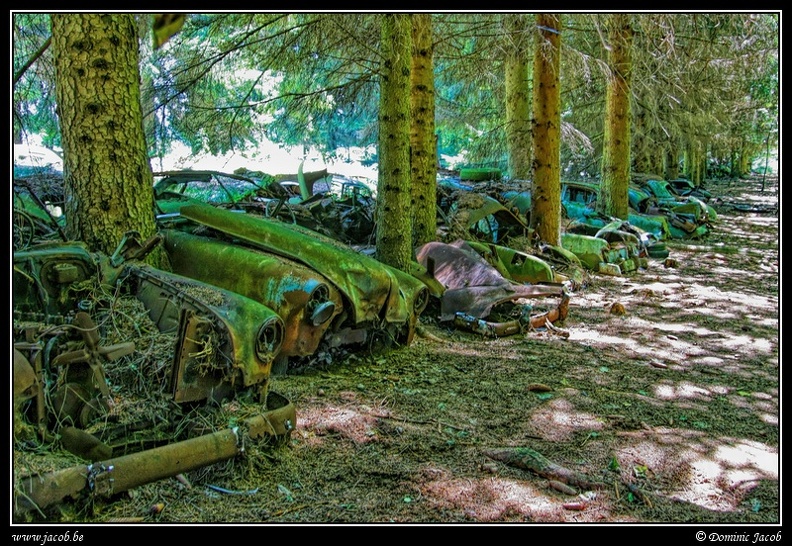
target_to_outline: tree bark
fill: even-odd
[[[437,221],[436,203],[437,163],[437,154],[435,134],[435,98],[433,60],[433,31],[431,13],[411,14],[413,23],[412,30],[411,109],[410,157],[411,167],[413,230],[412,247],[416,248],[436,239]]]
[[[505,107],[509,178],[516,180],[529,180],[531,175],[531,115],[529,69],[527,47],[525,43],[528,32],[525,15],[506,15],[507,19],[508,46],[505,62]]]
[[[140,75],[138,63],[138,31],[132,14],[65,13],[51,15],[52,39],[56,71],[56,100],[64,153],[65,212],[67,221],[67,234],[70,238],[84,241],[90,249],[112,254],[127,230],[137,231],[144,239],[155,233],[153,180],[144,137],[140,99]]]
[[[598,212],[626,220],[629,212],[628,191],[630,177],[631,107],[630,101],[632,61],[631,54],[633,31],[630,22],[630,14],[619,13],[608,16],[608,58],[609,76],[606,91],[606,107],[600,197],[597,201]]]
[[[561,21],[557,14],[536,14],[536,23],[538,28],[534,58],[533,91],[533,178],[530,224],[537,238],[544,242],[556,246],[560,244],[560,222],[561,214],[560,191],[560,133],[561,127],[560,104],[560,65]]]
[[[678,145],[676,139],[671,138],[666,152],[665,167],[665,176],[667,180],[671,180],[679,178],[679,158]]]
[[[402,270],[408,270],[412,255],[411,243],[412,237],[410,205],[411,198],[410,179],[410,80],[411,64],[412,20],[410,14],[382,14],[381,49],[379,129],[379,156],[376,241],[378,259],[384,263]]]

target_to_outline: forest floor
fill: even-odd
[[[706,187],[725,202],[757,205],[744,210],[722,205],[717,226],[704,241],[670,241],[670,262],[651,260],[648,268],[628,277],[592,275],[584,286],[571,294],[569,315],[557,330],[540,330],[503,338],[489,338],[443,327],[430,317],[422,318],[421,333],[410,346],[373,358],[352,357],[323,368],[273,378],[270,388],[288,397],[297,407],[297,425],[284,446],[248,446],[242,456],[185,475],[138,487],[108,502],[94,502],[90,509],[64,510],[64,520],[78,522],[331,524],[585,523],[704,523],[779,524],[781,520],[780,483],[780,280],[778,178],[748,180],[709,182]],[[614,302],[623,305],[625,314],[615,314]]]

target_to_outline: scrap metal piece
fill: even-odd
[[[102,497],[109,497],[139,486],[230,459],[243,452],[244,448],[239,429],[234,427],[145,451],[83,465],[79,465],[42,475],[34,475],[21,478],[14,493],[14,509],[17,516],[33,510],[40,510],[68,499],[76,499],[85,492]],[[267,400],[266,411],[245,421],[244,427],[247,431],[247,436],[254,439],[287,435],[296,425],[296,411],[294,405],[281,395],[271,392]]]

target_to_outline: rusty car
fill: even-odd
[[[713,193],[705,189],[701,185],[697,185],[692,181],[685,178],[676,178],[668,180],[669,186],[673,189],[676,194],[682,196],[686,196],[691,195],[707,203],[713,198]]]
[[[550,281],[531,283],[519,282],[504,276],[498,268],[487,260],[480,252],[486,252],[486,247],[459,239],[451,243],[435,241],[424,244],[417,251],[417,259],[444,288],[439,297],[439,321],[489,337],[500,337],[523,333],[530,330],[551,327],[555,323],[564,321],[568,315],[569,295],[564,285]],[[534,302],[552,302],[546,310],[535,309]]]
[[[660,206],[666,206],[676,212],[683,212],[695,215],[697,219],[711,226],[718,220],[717,211],[704,200],[691,193],[683,196],[677,191],[671,183],[664,179],[656,176],[637,175],[633,177],[633,182],[652,195]]]
[[[370,242],[374,229],[374,201],[368,188],[352,180],[341,180],[339,184],[332,183],[333,175],[329,175],[326,170],[304,173],[300,170],[294,177],[247,171],[231,173],[207,170],[185,170],[154,173],[155,182],[154,186],[157,214],[176,213],[185,204],[200,203],[280,220],[299,225],[349,244],[364,244]]]
[[[338,241],[297,225],[253,214],[241,214],[208,205],[189,204],[181,207],[177,213],[160,216],[160,231],[173,271],[230,290],[257,300],[278,312],[285,325],[284,342],[276,364],[277,373],[327,362],[335,348],[355,348],[371,351],[407,345],[412,341],[418,319],[428,302],[430,291],[425,282],[410,274],[388,266]]]
[[[449,241],[449,236],[463,238],[465,234],[474,241],[493,243],[499,246],[516,247],[523,253],[530,249],[537,257],[546,261],[551,268],[556,268],[555,262],[561,258],[565,272],[572,272],[573,277],[559,271],[556,281],[561,282],[568,280],[580,282],[583,275],[574,272],[577,266],[590,271],[619,275],[633,272],[646,264],[640,260],[642,249],[640,242],[633,237],[599,237],[567,231],[562,234],[560,245],[537,245],[533,244],[532,231],[526,219],[530,211],[530,190],[509,190],[496,192],[497,198],[475,190],[472,186],[446,181],[443,186],[454,189],[449,196],[444,196],[443,200],[451,203],[440,208],[448,211],[444,216],[444,225],[451,226],[444,240]],[[613,231],[608,226],[604,231]],[[552,255],[554,260],[547,259]]]
[[[49,514],[52,507],[71,499],[108,498],[135,487],[232,458],[241,453],[242,437],[267,444],[285,441],[296,424],[296,409],[289,400],[270,388],[271,367],[283,344],[284,323],[275,311],[256,301],[233,292],[148,266],[140,260],[160,243],[158,236],[142,242],[137,234],[128,233],[112,256],[92,252],[79,242],[47,242],[14,253],[12,270],[14,421],[14,514],[20,521]],[[61,446],[83,461],[42,473],[34,462],[48,446]],[[221,422],[210,428],[210,412],[230,400],[239,411],[239,426],[231,428]],[[155,343],[164,345],[161,354],[153,350]],[[121,327],[121,320],[136,315]]]

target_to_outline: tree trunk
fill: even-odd
[[[413,230],[412,247],[416,248],[436,239],[437,222],[436,199],[437,169],[437,157],[435,133],[435,102],[434,87],[432,15],[427,13],[412,14],[412,34],[411,109],[412,117],[410,134]]]
[[[702,158],[704,154],[702,152],[702,146],[700,142],[694,141],[689,145],[688,149],[686,165],[686,170],[688,173],[688,177],[696,186],[700,186],[703,181],[702,165],[703,163]]]
[[[666,151],[665,170],[665,178],[668,180],[679,178],[679,164],[678,155],[679,155],[677,142],[672,138]]]
[[[64,182],[66,201],[67,236],[84,242],[91,248],[111,255],[127,230],[135,230],[145,238],[155,233],[153,181],[144,138],[140,98],[140,75],[138,63],[138,34],[133,14],[117,14],[76,13],[51,15],[56,77],[56,100],[64,153]]]
[[[606,91],[606,105],[602,167],[602,178],[600,196],[597,202],[598,211],[607,215],[626,220],[628,216],[628,190],[630,175],[631,72],[632,68],[631,53],[633,34],[629,14],[617,13],[608,16],[608,29],[609,51],[608,56],[609,76]]]
[[[646,173],[651,172],[650,148],[651,144],[647,132],[646,114],[643,109],[633,113],[631,132],[631,164],[633,172]]]
[[[560,17],[555,14],[536,14],[536,22],[538,29],[534,57],[533,84],[533,179],[530,223],[540,241],[556,246],[560,244],[560,222],[561,214],[560,191],[560,60],[561,24]]]
[[[697,182],[697,186],[702,186],[704,182],[707,177],[709,152],[711,148],[711,146],[708,138],[705,138],[700,146],[699,167],[700,176]]]
[[[525,37],[528,33],[525,16],[521,15],[507,15],[508,47],[505,62],[505,107],[509,178],[520,180],[529,180],[531,175],[531,113],[529,92],[530,88],[528,77],[529,69]]]
[[[155,157],[163,155],[159,149],[161,145],[157,140],[158,126],[155,95],[156,94],[154,79],[150,72],[141,74],[141,105],[143,120],[144,132],[147,148]],[[152,23],[150,14],[141,14],[135,17],[138,31],[139,54],[141,59],[151,58],[152,48],[150,37]],[[163,169],[154,167],[155,171]]]
[[[381,49],[379,129],[379,156],[376,239],[377,257],[382,262],[402,270],[407,270],[412,256],[411,241],[412,237],[410,205],[411,198],[410,177],[410,84],[412,19],[409,14],[382,14]]]

